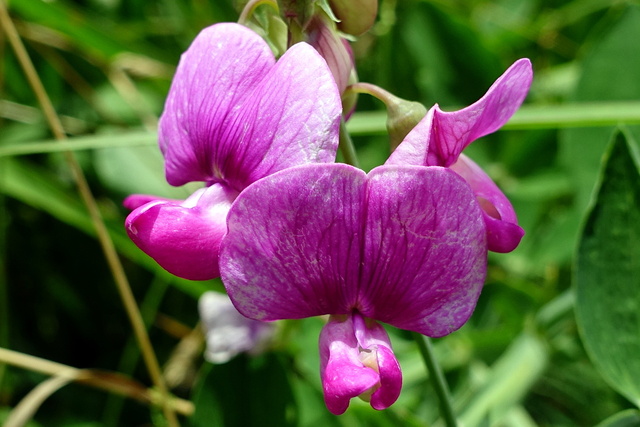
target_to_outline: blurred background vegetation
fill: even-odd
[[[376,412],[355,400],[346,415],[333,418],[323,406],[318,373],[317,339],[322,319],[287,322],[283,338],[269,354],[253,359],[242,356],[223,366],[204,363],[198,347],[185,358],[176,358],[174,350],[198,326],[197,299],[204,290],[222,290],[219,282],[190,282],[170,277],[128,240],[122,225],[127,212],[120,203],[131,192],[183,198],[189,191],[166,184],[154,130],[179,57],[200,29],[216,22],[238,20],[238,7],[232,0],[54,0],[12,0],[8,9],[70,139],[57,145],[5,35],[0,31],[0,346],[78,368],[93,368],[123,373],[146,385],[151,385],[111,275],[61,148],[73,149],[86,176],[121,258],[161,364],[177,370],[170,383],[176,395],[196,402],[196,415],[183,422],[190,425],[272,425],[335,426],[437,425],[438,404],[410,335],[389,330],[406,379],[401,399],[387,411]],[[596,182],[602,155],[615,125],[624,121],[633,136],[640,137],[640,68],[640,2],[628,0],[381,0],[376,26],[353,44],[360,80],[376,84],[404,98],[451,109],[474,103],[512,62],[524,56],[533,60],[535,82],[523,109],[504,130],[473,144],[466,152],[483,166],[512,200],[527,234],[518,250],[510,254],[492,254],[487,282],[472,320],[459,331],[434,343],[449,381],[458,413],[467,425],[542,426],[591,426],[632,405],[605,382],[586,354],[573,316],[572,261],[580,228]],[[43,402],[30,426],[122,426],[163,425],[160,410],[79,384],[69,384]],[[384,162],[389,153],[381,103],[362,95],[350,126],[363,168],[369,169]],[[46,375],[0,363],[0,422]]]

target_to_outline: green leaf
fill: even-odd
[[[575,102],[594,103],[606,101],[633,102],[640,99],[640,44],[628,42],[640,38],[640,7],[630,5],[607,34],[600,35],[600,40],[584,59],[582,73],[573,98]],[[580,210],[585,208],[588,204],[602,154],[609,136],[617,124],[613,124],[608,128],[589,128],[569,130],[560,134],[560,151],[561,159],[573,176],[578,191],[577,206]],[[621,118],[619,123],[629,124],[638,122]],[[611,110],[604,106],[602,115],[608,115]],[[632,108],[627,112],[632,112]]]
[[[543,373],[548,361],[548,352],[543,343],[536,335],[525,332],[517,337],[506,351],[493,365],[491,371],[482,387],[473,395],[470,401],[464,403],[464,409],[459,415],[460,424],[470,426],[479,425],[488,417],[500,420],[516,408],[519,402],[531,387],[540,377]]]
[[[636,410],[626,410],[613,415],[600,423],[595,427],[636,427],[640,426],[640,412]]]
[[[102,61],[110,61],[123,52],[134,52],[157,58],[162,58],[166,54],[152,45],[141,41],[140,32],[127,30],[117,23],[109,21],[106,17],[91,13],[91,9],[80,11],[77,6],[63,1],[45,2],[38,0],[21,0],[10,2],[11,10],[27,21],[49,28],[62,35],[64,39],[70,41],[84,53]]]
[[[203,366],[199,383],[194,393],[193,399],[196,409],[194,415],[189,419],[191,427],[223,426],[227,427],[264,426],[284,427],[297,425],[297,409],[293,397],[293,393],[288,377],[290,369],[285,356],[273,353],[268,353],[253,359],[243,354],[223,365],[214,365],[207,363]]]
[[[632,139],[625,131],[616,133],[606,152],[595,203],[588,215],[579,243],[575,268],[576,316],[581,335],[590,358],[601,374],[613,388],[640,406],[640,357],[640,255],[640,157]]]
[[[95,235],[95,230],[86,209],[75,192],[69,190],[57,180],[55,176],[25,162],[10,158],[0,158],[0,193],[7,195],[35,208],[46,212],[57,219],[74,227],[90,235]],[[216,282],[201,282],[191,281],[175,277],[157,265],[157,263],[135,246],[126,234],[120,218],[117,222],[107,221],[107,227],[110,235],[119,253],[160,276],[184,292],[197,298],[204,292],[211,289]]]

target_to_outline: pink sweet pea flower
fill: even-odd
[[[497,252],[510,252],[516,248],[524,234],[522,228],[518,226],[515,211],[507,198],[484,171],[468,157],[462,154],[463,149],[476,139],[496,131],[506,123],[521,105],[527,95],[532,79],[531,62],[527,59],[520,59],[513,64],[491,87],[481,99],[470,106],[456,112],[444,112],[436,104],[408,135],[388,159],[387,165],[409,165],[442,166],[452,169],[465,179],[474,191],[483,210],[482,212],[486,225],[489,250]]]
[[[258,320],[294,319],[327,314],[332,315],[320,336],[321,370],[325,401],[329,410],[335,414],[343,413],[354,396],[369,399],[374,409],[383,409],[395,402],[401,390],[401,374],[387,335],[377,321],[434,337],[444,336],[461,327],[471,315],[481,290],[486,270],[486,230],[480,207],[469,185],[456,173],[446,168],[396,165],[376,167],[369,174],[343,163],[299,166],[278,172],[251,185],[238,196],[228,215],[228,233],[223,240],[220,256],[221,276],[232,302],[243,315]]]
[[[339,123],[341,113],[340,96],[327,64],[311,46],[302,42],[292,46],[277,62],[265,41],[254,32],[238,24],[224,23],[211,26],[202,31],[183,55],[176,71],[159,125],[159,146],[165,158],[165,169],[168,182],[177,186],[193,181],[203,181],[206,186],[184,201],[160,199],[149,196],[134,195],[125,201],[125,206],[134,210],[126,220],[126,229],[131,239],[164,268],[175,275],[192,280],[205,280],[219,276],[217,257],[221,240],[226,231],[226,214],[237,195],[254,181],[291,166],[317,162],[333,162],[337,148]]]

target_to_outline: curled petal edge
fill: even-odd
[[[462,154],[450,168],[465,179],[474,193],[482,209],[483,217],[487,230],[487,239],[488,249],[494,252],[504,253],[512,251],[518,246],[524,234],[524,230],[518,225],[515,211],[509,200],[488,175],[474,162],[468,157]]]
[[[469,106],[460,110],[452,112],[443,112],[437,104],[433,107],[434,111],[434,122],[432,139],[428,148],[427,162],[429,166],[443,166],[448,167],[456,161],[462,152],[470,143],[499,129],[509,120],[518,109],[526,97],[533,78],[531,63],[528,59],[524,58],[515,62],[498,78],[481,99]]]
[[[481,99],[469,106],[458,111],[446,112],[440,109],[438,104],[434,105],[391,155],[386,164],[404,164],[448,167],[455,162],[464,149],[472,142],[499,129],[508,121],[521,105],[527,95],[533,76],[531,62],[524,58],[517,61],[498,78]]]

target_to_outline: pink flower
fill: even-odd
[[[333,316],[322,332],[320,341],[325,399],[329,410],[337,414],[345,410],[351,397],[370,394],[373,408],[384,409],[397,399],[401,385],[401,376],[387,336],[377,321],[435,337],[447,335],[462,326],[472,313],[484,282],[486,267],[486,231],[480,207],[467,183],[455,172],[442,167],[404,166],[381,166],[368,173],[344,164],[317,164],[289,168],[254,183],[238,196],[228,215],[228,233],[223,240],[220,258],[221,277],[232,302],[243,315],[258,320],[294,319],[329,314]]]
[[[320,336],[321,372],[325,401],[330,412],[341,415],[347,408],[352,397],[368,398],[375,409],[383,409],[394,403],[401,391],[401,372],[385,331],[377,322],[439,338],[460,328],[472,314],[485,279],[487,250],[513,250],[523,235],[510,202],[480,168],[460,153],[470,142],[501,127],[522,103],[532,80],[529,60],[522,60],[513,65],[476,104],[455,113],[444,113],[436,105],[400,144],[387,163],[367,173],[345,164],[320,164],[291,167],[256,182],[239,195],[228,214],[228,234],[224,237],[220,257],[221,278],[233,303],[243,315],[258,320],[294,319],[327,314],[332,315]]]
[[[293,45],[277,62],[265,41],[250,30],[238,24],[222,23],[203,29],[182,57],[176,72],[159,125],[159,146],[165,158],[165,169],[168,182],[173,185],[181,185],[193,181],[202,181],[207,185],[183,202],[136,195],[126,199],[125,205],[134,210],[126,220],[126,229],[131,239],[168,271],[183,278],[201,280],[217,277],[219,273],[217,257],[221,240],[226,231],[226,215],[235,197],[253,182],[287,167],[309,163],[333,161],[337,150],[339,122],[341,113],[340,96],[327,64],[312,47],[304,43]]]

